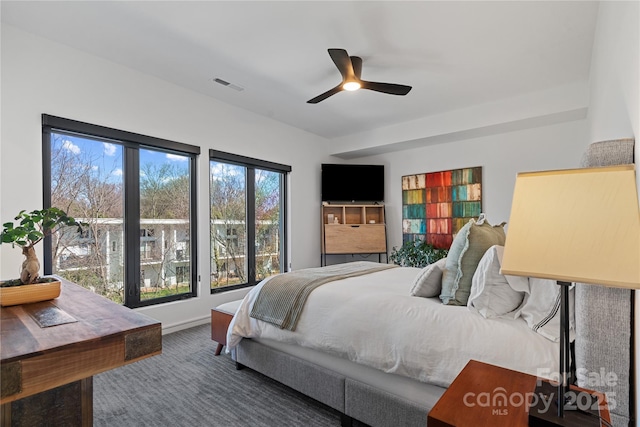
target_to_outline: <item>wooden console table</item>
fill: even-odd
[[[4,427],[17,426],[61,425],[68,426],[91,426],[93,422],[93,375],[161,353],[162,349],[161,323],[93,293],[68,281],[62,280],[62,289],[60,297],[51,301],[0,308],[1,322],[0,342],[1,406],[0,426]]]

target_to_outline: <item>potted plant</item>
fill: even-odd
[[[406,267],[424,267],[446,257],[448,253],[448,249],[442,249],[436,248],[432,245],[420,240],[413,241],[405,241],[401,248],[393,247],[389,260],[395,264]]]
[[[5,306],[41,301],[58,297],[60,293],[60,282],[53,278],[40,278],[40,264],[34,246],[48,236],[54,233],[64,226],[77,226],[80,232],[82,224],[77,221],[58,208],[51,207],[43,210],[34,210],[28,213],[23,210],[13,219],[19,223],[9,222],[3,224],[3,230],[0,236],[0,243],[8,243],[19,246],[26,258],[21,265],[20,279],[8,280],[0,283],[0,305]]]

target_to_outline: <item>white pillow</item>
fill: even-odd
[[[532,330],[555,342],[559,341],[560,327],[560,288],[554,280],[529,277],[529,290],[518,312]],[[569,308],[570,340],[574,339],[575,328],[574,313],[575,284],[571,284],[569,291]]]
[[[508,284],[511,291],[504,288],[501,278],[495,276],[496,258],[499,265],[502,260],[503,248],[495,246],[488,250],[487,260],[481,260],[481,264],[490,264],[486,272],[478,273],[479,277],[474,277],[474,283],[471,291],[469,308],[478,312],[486,317],[508,310],[517,293],[524,295],[521,304],[514,309],[492,317],[513,318],[521,317],[531,329],[548,339],[555,342],[559,341],[560,323],[560,288],[554,280],[506,275],[501,275]],[[569,291],[569,308],[570,340],[574,340],[575,326],[574,304],[575,292],[575,286],[573,283]]]
[[[515,319],[518,315],[518,309],[521,305],[526,294],[523,289],[519,291],[512,288],[505,276],[500,274],[501,262],[505,247],[498,245],[494,245],[489,248],[482,257],[472,278],[472,285],[467,305],[470,310],[478,313],[486,318],[504,318]],[[528,279],[512,276],[513,280],[522,280],[528,291]]]
[[[410,294],[413,296],[424,297],[429,298],[438,296],[441,292],[443,271],[445,267],[446,258],[443,258],[423,268],[414,279]]]

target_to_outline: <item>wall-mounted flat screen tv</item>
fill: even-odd
[[[321,189],[322,201],[333,202],[380,202],[384,201],[384,165],[344,164],[322,164],[321,181]]]

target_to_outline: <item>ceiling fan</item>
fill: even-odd
[[[362,58],[355,56],[349,56],[345,49],[328,49],[329,54],[344,79],[339,85],[322,94],[306,102],[308,103],[315,104],[343,90],[352,91],[362,88],[393,95],[406,95],[412,88],[411,86],[389,83],[372,82],[361,80],[362,62]]]

